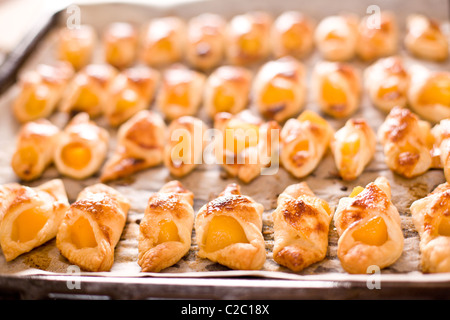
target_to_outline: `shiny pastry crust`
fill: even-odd
[[[224,65],[219,67],[212,72],[208,77],[205,84],[203,102],[204,108],[208,115],[212,118],[219,112],[227,112],[232,114],[236,114],[246,108],[249,100],[249,96],[251,89],[253,75],[252,75],[251,71],[243,67],[237,66]]]
[[[450,196],[450,184],[447,182],[437,186],[429,195],[412,203],[410,209],[414,225],[420,236],[421,267],[423,272],[430,273],[450,272],[450,237],[446,234],[441,234],[440,229],[441,222],[448,219],[448,211]]]
[[[186,23],[181,19],[174,16],[168,16],[166,17],[156,18],[150,21],[144,28],[143,34],[140,40],[141,45],[139,54],[141,61],[152,67],[161,67],[180,61],[184,54],[186,38]]]
[[[10,261],[22,254],[28,252],[55,237],[59,226],[69,205],[64,185],[62,180],[56,179],[45,183],[35,188],[16,185],[2,186],[3,193],[2,200],[6,201],[5,205],[2,204],[0,217],[3,216],[0,223],[0,242],[6,261]],[[21,226],[16,227],[15,222],[23,212],[28,210],[38,210],[47,220],[33,237],[22,242],[20,238],[20,230],[16,230]]]
[[[110,101],[105,105],[104,113],[110,125],[114,127],[120,125],[129,119],[138,112],[148,108],[155,95],[160,78],[159,72],[151,68],[143,66],[126,68],[118,74],[112,82],[109,88],[109,97]]]
[[[203,13],[189,20],[187,28],[186,60],[195,68],[202,70],[209,70],[219,65],[222,61],[224,57],[225,47],[225,36],[226,22],[219,14]]]
[[[393,57],[381,58],[364,70],[364,78],[365,88],[371,101],[376,107],[385,112],[389,112],[394,106],[406,107],[408,100],[408,92],[410,81],[410,72],[405,68],[404,63],[402,58],[398,56],[391,56]]]
[[[200,119],[190,116],[183,116],[171,122],[168,129],[168,140],[165,145],[164,152],[164,163],[172,175],[178,177],[182,177],[193,171],[197,165],[202,163],[203,155],[203,151],[206,145],[206,139],[204,138],[207,128],[206,124]]]
[[[147,110],[142,110],[122,125],[118,130],[117,143],[116,149],[104,165],[100,178],[101,182],[105,182],[127,177],[137,172],[162,163],[163,159],[163,153],[165,142],[166,126],[163,119],[157,113]]]
[[[321,110],[325,113],[335,118],[344,118],[352,115],[359,107],[361,90],[360,77],[356,69],[350,64],[339,62],[331,62],[323,61],[316,64],[313,72],[311,85],[314,99],[318,104]],[[342,97],[336,97],[334,92],[330,93],[325,91],[327,82],[335,89],[332,90],[339,90]],[[328,98],[332,99],[330,102]]]
[[[289,118],[298,114],[304,106],[306,97],[305,69],[302,63],[291,57],[284,57],[279,59],[267,62],[260,68],[254,80],[253,93],[253,99],[259,112],[267,118],[275,121],[282,122]]]
[[[430,130],[434,138],[434,145],[432,149],[431,153],[433,157],[433,168],[443,168],[444,174],[447,182],[450,182],[450,119],[445,119],[435,126]]]
[[[242,14],[236,15],[230,20],[227,26],[226,37],[226,57],[229,63],[235,65],[247,65],[255,63],[265,58],[270,54],[271,48],[270,34],[273,21],[272,17],[268,13],[261,11],[255,11]]]
[[[59,60],[66,61],[70,63],[77,71],[89,64],[92,58],[95,44],[97,40],[97,36],[93,27],[86,25],[80,25],[79,27],[73,28],[69,28],[65,27],[60,29],[58,36],[57,56]]]
[[[160,191],[153,194],[150,198],[143,218],[139,226],[139,242],[138,249],[139,251],[138,262],[143,272],[158,272],[177,263],[180,259],[188,253],[191,247],[191,239],[194,221],[193,199],[194,197],[193,193],[183,187],[181,183],[177,181],[172,181],[165,184]],[[170,221],[174,223],[177,229],[179,240],[175,241],[171,240],[159,243],[159,236],[161,228],[161,222]]]
[[[84,189],[79,195],[77,199],[70,207],[67,211],[57,233],[56,244],[62,255],[67,258],[70,262],[77,265],[84,270],[97,272],[110,270],[114,261],[114,249],[119,240],[125,225],[130,204],[129,200],[116,190],[103,184],[95,184]],[[81,218],[86,219],[91,227],[95,237],[96,247],[79,247],[73,243],[72,233],[76,233],[78,229],[70,228]]]
[[[315,196],[305,181],[288,186],[278,198],[278,204],[276,209],[272,214],[274,226],[274,236],[273,259],[279,264],[287,267],[296,272],[300,271],[308,266],[325,258],[328,246],[328,235],[329,227],[333,214],[327,202]]]
[[[285,169],[297,178],[301,178],[306,176],[312,172],[317,166],[328,149],[331,139],[334,133],[333,129],[327,121],[312,111],[306,110],[298,118],[289,119],[284,125],[280,133],[280,146],[281,150],[280,159],[281,163]],[[304,119],[304,116],[310,114],[312,117],[318,121],[311,121],[311,119]],[[306,143],[308,147],[301,146]]]
[[[358,27],[358,38],[356,48],[357,55],[364,61],[368,61],[392,55],[396,53],[398,49],[399,39],[399,35],[397,23],[394,14],[388,11],[381,11],[379,16],[379,26],[374,26],[373,24],[378,22],[370,21],[373,17],[371,16],[364,16],[361,20]]]
[[[202,100],[204,84],[207,77],[202,73],[187,68],[182,65],[174,65],[163,71],[161,85],[156,98],[156,103],[159,109],[167,119],[172,120],[182,116],[194,116],[197,112]]]
[[[197,214],[195,222],[196,242],[199,248],[198,255],[201,258],[206,258],[212,261],[226,266],[232,269],[245,270],[256,270],[262,268],[266,259],[265,245],[262,233],[262,215],[264,208],[261,204],[256,202],[251,198],[241,194],[239,185],[230,183],[218,197],[201,207]],[[209,224],[213,218],[219,216],[227,216],[235,219],[242,228],[249,243],[234,243],[216,251],[208,252],[205,249],[205,237],[208,231]]]
[[[340,199],[339,203],[334,216],[334,223],[339,236],[337,254],[344,270],[350,273],[367,273],[370,266],[377,266],[382,269],[394,263],[402,255],[404,240],[401,225],[400,216],[396,208],[391,201],[391,191],[389,183],[385,177],[378,177],[375,181],[368,184],[363,191],[354,197],[345,197]],[[354,233],[361,227],[373,218],[378,218],[383,220],[386,226],[387,238],[385,242],[379,245],[371,245],[354,238]]]
[[[335,15],[329,16],[320,21],[315,31],[314,36],[315,45],[320,53],[326,60],[337,61],[347,61],[354,57],[356,51],[357,37],[358,39],[357,24],[358,22],[356,16],[352,15]]]
[[[431,127],[429,123],[420,119],[407,108],[394,107],[378,130],[378,138],[383,146],[386,164],[394,172],[407,178],[411,178],[422,174],[428,170],[433,165],[433,161],[431,152],[433,147],[434,140],[431,131]]]
[[[93,175],[100,169],[107,155],[109,143],[109,134],[107,130],[97,125],[95,122],[91,121],[87,113],[80,113],[73,118],[59,135],[54,152],[54,162],[58,171],[62,174],[75,179],[84,179]],[[85,165],[76,166],[68,164],[65,152],[73,145],[84,148],[89,155]],[[72,159],[69,160],[79,160],[72,158],[77,156],[75,156],[70,154],[66,155]]]
[[[376,134],[373,129],[369,126],[366,120],[361,118],[355,118],[353,119],[349,119],[342,128],[335,132],[330,144],[331,150],[334,156],[336,166],[342,179],[348,181],[356,179],[363,172],[365,168],[372,159],[375,153],[376,147]]]
[[[101,115],[109,102],[108,88],[117,74],[117,70],[112,66],[105,64],[89,64],[77,73],[68,85],[60,105],[60,111],[69,114],[81,112],[86,112],[93,118]]]
[[[63,62],[59,62],[52,65],[40,64],[33,70],[28,71],[21,75],[19,81],[19,94],[14,100],[12,108],[15,118],[22,123],[48,117],[52,114],[63,96],[64,91],[67,84],[73,76],[74,71],[70,64]]]
[[[132,24],[124,22],[116,22],[107,26],[103,36],[103,46],[105,61],[115,67],[120,69],[130,67],[135,61],[137,52],[138,40],[138,33],[136,29]]]
[[[417,14],[413,14],[408,17],[406,22],[407,28],[407,33],[404,40],[405,46],[411,53],[417,57],[424,59],[436,61],[442,61],[448,59],[449,49],[449,43],[446,36],[441,29],[440,23],[423,15]]]
[[[315,27],[313,21],[302,13],[298,11],[286,11],[279,15],[274,22],[271,35],[273,55],[277,58],[285,56],[292,56],[299,59],[303,58],[311,52],[314,46],[314,29]]]
[[[30,181],[41,177],[44,171],[53,161],[53,156],[60,129],[44,118],[26,124],[22,126],[18,134],[15,152],[14,152],[11,163],[12,168],[18,177],[25,181]]]

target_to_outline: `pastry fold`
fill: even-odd
[[[340,199],[334,217],[334,223],[339,236],[337,254],[343,268],[350,273],[367,273],[369,267],[376,266],[382,269],[394,263],[401,255],[403,250],[404,238],[402,233],[400,216],[396,208],[391,201],[391,191],[389,183],[385,177],[378,177],[375,181],[370,183],[365,188],[356,187],[350,196]]]
[[[97,41],[97,35],[93,27],[86,25],[81,25],[76,28],[72,28],[64,27],[60,29],[58,34],[57,55],[58,59],[60,60],[69,62],[77,71],[89,64],[93,55],[95,45]]]
[[[84,270],[97,272],[110,270],[114,261],[114,250],[120,238],[125,225],[130,204],[128,200],[120,193],[116,190],[103,184],[96,184],[83,189],[80,193],[77,199],[68,209],[60,226],[56,238],[56,244],[62,255],[67,258],[70,262],[77,265]]]
[[[195,222],[196,242],[199,248],[198,255],[201,258],[206,258],[214,262],[217,262],[232,269],[247,270],[254,270],[261,269],[266,259],[266,255],[264,239],[262,233],[262,214],[264,210],[263,206],[255,201],[251,198],[240,193],[240,187],[236,184],[230,184],[225,189],[218,197],[203,206],[197,214]]]
[[[173,265],[189,252],[191,245],[191,239],[194,221],[193,198],[193,193],[183,187],[181,183],[177,181],[172,181],[167,183],[157,192],[150,197],[144,216],[140,223],[138,251],[139,250],[138,262],[143,272],[158,272]]]
[[[329,227],[333,214],[333,212],[327,202],[315,196],[305,181],[301,183],[290,185],[278,196],[277,207],[272,214],[273,220],[274,236],[273,259],[279,264],[287,267],[296,272],[300,271],[308,266],[325,258],[328,246],[328,235]]]
[[[103,42],[104,58],[107,63],[119,69],[130,67],[135,61],[137,53],[138,43],[138,33],[136,29],[132,24],[124,22],[115,22],[108,25],[103,35]]]
[[[30,251],[55,237],[58,229],[69,206],[65,188],[62,180],[55,179],[34,188],[18,185],[8,185],[0,187],[0,201],[2,201],[0,217],[0,242],[6,261],[10,261],[22,254]]]
[[[445,119],[441,121],[430,130],[434,138],[434,144],[431,153],[433,157],[433,168],[443,168],[444,174],[447,182],[450,182],[450,119]]]

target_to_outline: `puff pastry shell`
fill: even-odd
[[[57,55],[58,59],[69,62],[76,70],[79,70],[91,62],[95,45],[97,41],[97,36],[94,28],[88,25],[81,25],[76,28],[69,28],[65,27],[60,29],[58,36]]]
[[[106,62],[115,67],[120,69],[130,67],[135,62],[138,45],[138,33],[136,29],[132,24],[124,22],[116,22],[107,26],[103,36],[103,43],[104,57]]]
[[[450,119],[445,119],[435,126],[430,130],[434,138],[434,145],[431,151],[433,158],[433,168],[443,168],[444,174],[447,182],[450,182]]]

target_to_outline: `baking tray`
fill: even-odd
[[[132,199],[133,203],[124,232],[116,250],[116,263],[109,273],[69,273],[67,260],[53,258],[58,254],[53,240],[8,264],[0,257],[0,294],[5,298],[39,299],[52,298],[146,299],[151,298],[181,299],[412,299],[436,298],[445,299],[450,297],[450,274],[422,274],[419,267],[418,236],[413,227],[408,207],[413,201],[428,194],[437,184],[444,181],[442,170],[431,170],[422,176],[408,180],[397,176],[388,170],[383,160],[381,148],[378,144],[376,157],[357,181],[343,182],[337,175],[330,152],[311,175],[301,180],[307,182],[316,194],[335,206],[340,198],[347,195],[354,185],[365,185],[380,175],[387,176],[393,188],[393,200],[401,215],[405,241],[405,251],[400,260],[377,275],[349,275],[341,269],[336,254],[337,235],[332,224],[330,229],[328,254],[324,260],[298,273],[290,272],[274,263],[270,256],[271,240],[270,212],[275,208],[277,196],[286,186],[301,181],[291,176],[281,168],[275,176],[262,176],[246,185],[224,175],[220,167],[204,165],[180,181],[195,193],[195,210],[223,190],[226,183],[239,182],[243,192],[261,203],[266,207],[264,233],[269,256],[262,271],[232,271],[215,264],[198,264],[189,268],[189,263],[195,260],[195,246],[182,262],[158,274],[140,274],[136,261],[137,239],[128,237],[136,234],[137,227],[145,207],[148,196],[159,189],[165,181],[172,179],[162,167],[154,168],[138,174],[129,181],[113,182],[113,186]],[[404,26],[406,14],[420,12],[448,22],[449,6],[448,0],[407,1],[354,1],[264,1],[212,0],[204,1],[172,2],[166,5],[136,1],[131,3],[109,2],[79,2],[82,23],[90,24],[100,32],[109,22],[128,21],[140,24],[154,17],[174,14],[186,19],[204,12],[216,12],[228,19],[237,14],[255,10],[265,10],[276,16],[286,10],[300,10],[317,21],[329,15],[345,11],[363,16],[371,4],[396,12],[400,28]],[[0,70],[0,107],[4,109],[0,122],[0,184],[18,180],[8,164],[15,144],[11,140],[19,127],[8,108],[17,91],[15,84],[19,73],[42,62],[53,62],[55,32],[67,19],[66,6],[60,6],[43,15],[37,24],[3,63]],[[366,117],[375,129],[385,117],[364,98],[357,115]],[[81,181],[60,177],[64,181],[70,200],[74,200],[81,189],[98,181],[98,176]],[[49,169],[40,180],[29,184],[33,186],[59,176],[55,169]],[[313,54],[304,61],[309,71],[318,58]],[[431,68],[449,68],[449,64],[436,64],[419,61]],[[341,127],[345,120],[328,119],[336,129]],[[351,62],[363,69],[366,65],[358,61]],[[374,281],[380,285],[380,289],[370,289]],[[315,109],[314,104],[309,101],[306,108]],[[57,115],[51,120],[62,121]]]

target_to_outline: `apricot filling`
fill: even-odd
[[[268,84],[265,90],[262,95],[261,99],[264,104],[269,105],[275,105],[285,103],[294,100],[294,92],[290,87],[288,83],[284,83],[284,81],[281,80],[277,81],[273,81]]]
[[[314,112],[309,110],[304,110],[306,111],[302,112],[298,118],[299,121],[301,122],[308,121],[311,123],[322,126],[327,126],[327,123],[325,119],[324,119]]]
[[[45,213],[36,208],[32,208],[24,211],[16,218],[13,224],[11,236],[11,240],[18,242],[27,242],[35,238],[39,232],[44,226],[47,223],[48,219]]]
[[[353,198],[357,196],[359,194],[364,190],[364,187],[358,186],[356,186],[352,191],[350,195],[349,196],[349,197]]]
[[[25,111],[29,116],[34,117],[41,115],[45,108],[47,102],[46,101],[48,94],[49,89],[44,86],[40,86],[30,94],[26,103],[25,104]]]
[[[427,105],[433,105],[437,104],[445,106],[450,107],[450,79],[442,77],[435,79],[426,86],[423,91],[419,99],[420,103]]]
[[[392,100],[400,97],[404,94],[401,92],[396,84],[393,85],[381,85],[377,92],[378,98],[385,100]]]
[[[39,157],[39,155],[36,149],[32,146],[27,146],[18,150],[17,156],[20,158],[19,162],[23,164],[31,165],[31,166],[35,165],[38,161]]]
[[[97,241],[96,241],[94,232],[88,220],[83,217],[79,217],[76,221],[70,228],[70,239],[73,244],[79,249],[86,248],[92,248],[97,246]]]
[[[138,99],[138,95],[135,91],[130,89],[125,89],[122,93],[116,104],[116,112],[119,113],[127,111],[129,109],[133,108],[136,104]]]
[[[157,244],[159,244],[170,241],[180,241],[180,239],[177,226],[176,225],[172,220],[164,219],[160,221],[159,220],[158,226],[160,227],[160,231],[159,231]]]
[[[225,142],[224,140],[226,150],[238,154],[247,148],[256,146],[258,144],[259,136],[259,127],[256,125],[247,123],[237,120],[231,120],[227,126],[225,132]]]
[[[442,216],[441,220],[438,227],[438,234],[442,236],[450,236],[450,217],[446,216]]]
[[[79,170],[84,168],[88,165],[90,161],[92,156],[91,154],[91,150],[85,146],[81,143],[77,142],[72,142],[74,143],[70,143],[63,147],[61,154],[63,162],[68,166],[74,169]]]
[[[208,228],[204,242],[206,252],[213,252],[224,248],[230,245],[237,243],[248,243],[248,240],[243,229],[239,223],[235,219],[231,217],[222,215],[217,216],[212,218]]]
[[[89,112],[92,107],[96,107],[99,103],[99,99],[97,95],[92,92],[88,87],[82,87],[80,90],[79,94],[76,101],[74,105],[76,110]]]
[[[255,37],[243,37],[239,39],[239,45],[243,53],[250,56],[258,55],[261,48],[261,44],[260,40]]]
[[[189,106],[190,102],[189,88],[187,83],[181,83],[183,84],[178,84],[171,88],[170,89],[167,96],[167,104],[172,105],[184,106],[185,107]]]
[[[299,33],[294,30],[288,30],[282,34],[282,42],[285,48],[289,50],[294,50],[302,47],[302,38],[299,34]]]
[[[219,87],[216,91],[214,97],[214,105],[217,112],[223,112],[228,111],[233,107],[235,103],[235,99],[232,95],[227,93],[225,89]]]
[[[347,97],[343,89],[337,84],[329,79],[324,79],[322,86],[322,96],[326,103],[331,106],[336,106],[343,105],[347,104]]]
[[[388,236],[387,227],[385,222],[383,218],[379,217],[374,217],[369,220],[361,225],[358,229],[353,232],[353,237],[355,241],[358,241],[368,245],[376,246],[380,246],[384,244],[388,240]]]

